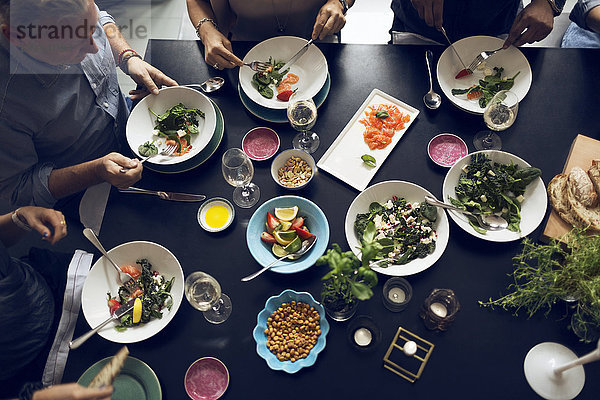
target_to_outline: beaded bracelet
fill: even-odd
[[[196,26],[195,31],[196,29],[196,33],[199,39],[201,39],[200,34],[200,28],[203,23],[207,22],[211,22],[217,30],[218,28],[218,27],[216,23],[213,19],[209,18],[202,18],[198,23]]]
[[[19,207],[18,209],[14,210],[11,216],[12,221],[15,225],[21,229],[26,231],[30,231],[31,227],[27,224],[27,222],[22,220],[17,213],[20,209]]]
[[[35,392],[44,388],[42,382],[29,382],[24,385],[20,391],[18,396],[19,400],[31,400],[33,396],[34,392]]]
[[[128,75],[129,74],[128,65],[128,61],[132,58],[137,58],[142,59],[142,58],[138,53],[134,52],[132,53],[126,54],[126,55],[122,57],[121,63],[119,65],[122,71]]]

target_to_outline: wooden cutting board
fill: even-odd
[[[573,167],[578,166],[587,171],[591,165],[591,160],[600,158],[600,141],[583,135],[578,135],[573,142],[570,149],[565,165],[563,169],[563,173],[568,173]],[[571,230],[571,226],[561,219],[556,211],[552,210],[550,214],[543,233],[540,240],[547,243],[551,238],[559,238]]]

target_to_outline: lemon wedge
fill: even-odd
[[[297,214],[299,210],[298,206],[293,206],[295,207],[283,208],[275,208],[274,213],[276,218],[277,218],[282,221],[291,221],[296,218]]]
[[[297,236],[297,234],[295,230],[291,231],[275,231],[274,230],[273,235],[276,241],[281,245],[285,246],[291,243]]]
[[[288,253],[294,253],[301,249],[302,243],[300,237],[296,236],[296,238],[291,241],[288,245],[284,247],[284,251]]]
[[[287,221],[282,221],[284,220],[280,221],[281,225],[281,229],[282,231],[286,231],[290,230],[292,223],[293,222]]]
[[[141,298],[136,298],[134,302],[133,313],[133,324],[137,323],[141,320],[142,312],[142,303],[140,299]]]
[[[288,252],[284,250],[284,248],[280,245],[276,243],[274,245],[273,243],[272,250],[273,254],[277,257],[282,257],[287,255],[288,253]]]

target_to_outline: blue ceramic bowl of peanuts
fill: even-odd
[[[277,296],[273,296],[268,299],[263,310],[258,315],[257,320],[257,324],[253,331],[253,336],[256,342],[256,348],[257,352],[267,363],[270,368],[274,370],[282,370],[290,374],[298,372],[301,368],[312,366],[316,361],[318,354],[325,348],[326,342],[326,337],[329,331],[329,325],[325,316],[325,311],[322,305],[315,300],[309,292],[297,292],[291,289],[287,289]],[[298,305],[297,302],[303,303],[313,308],[319,314],[320,333],[315,344],[304,358],[298,358],[294,357],[294,362],[290,359],[282,360],[278,359],[277,355],[268,348],[267,341],[269,337],[265,331],[268,330],[268,319],[277,311],[282,318],[301,320],[305,321],[312,314],[310,309],[302,304]],[[312,332],[316,327],[309,327],[303,332],[304,338],[312,336]],[[296,306],[280,310],[282,304],[290,305],[292,301],[296,301]],[[277,342],[276,336],[276,332],[270,335],[272,341]],[[273,350],[282,354],[288,350]],[[302,355],[302,349],[297,350]],[[285,353],[282,358],[287,358]],[[295,354],[289,354],[291,358]]]

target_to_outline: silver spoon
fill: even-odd
[[[498,216],[494,214],[474,214],[470,212],[440,201],[430,196],[425,196],[425,201],[429,204],[439,207],[460,212],[461,213],[472,216],[477,219],[480,226],[485,229],[492,231],[502,230],[508,228],[508,222],[502,217]]]
[[[291,253],[282,257],[281,257],[270,264],[266,266],[262,269],[256,272],[241,279],[244,282],[249,281],[253,279],[272,267],[274,265],[280,261],[287,258],[288,259],[295,260],[299,258],[311,249],[318,239],[314,235],[309,238],[303,241],[301,248],[297,252]]]
[[[425,56],[429,77],[430,86],[430,90],[424,95],[423,100],[425,105],[430,109],[436,109],[440,106],[441,102],[441,96],[435,92],[433,89],[432,76],[430,64],[430,59],[433,55],[431,51],[427,49]]]
[[[193,87],[200,87],[205,93],[209,93],[215,91],[219,89],[223,86],[225,82],[224,78],[220,77],[212,77],[199,84],[186,84],[180,86]]]
[[[117,270],[119,283],[122,287],[125,283],[131,279],[135,281],[132,276],[122,271],[118,265],[112,260],[94,232],[89,228],[85,228],[83,231],[84,236],[103,254],[113,267]]]

